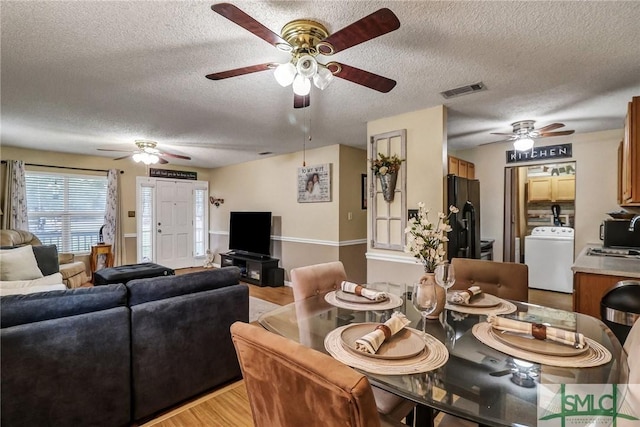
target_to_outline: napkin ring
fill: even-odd
[[[384,334],[385,338],[385,339],[389,339],[391,336],[392,335],[391,330],[388,326],[384,324],[381,324],[376,327],[376,330],[382,330]]]
[[[362,294],[362,290],[365,288],[363,286],[359,285],[358,284],[355,288],[354,293],[359,296],[363,295]]]
[[[536,339],[541,340],[545,340],[547,336],[546,331],[546,326],[542,324],[532,324],[532,336]]]

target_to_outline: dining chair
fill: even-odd
[[[291,279],[294,297],[294,301],[299,301],[307,298],[339,289],[343,280],[344,281],[348,279],[343,264],[339,260],[334,262],[330,262],[295,268],[291,270]]]
[[[454,267],[455,275],[455,282],[452,289],[463,290],[475,285],[480,287],[482,291],[496,296],[501,298],[524,302],[528,302],[528,266],[525,264],[506,262],[501,262],[463,258],[453,258],[450,264]]]
[[[340,289],[342,281],[347,280],[347,275],[342,262],[338,261],[323,263],[307,266],[300,267],[292,269],[290,273],[294,297],[296,303],[308,298]],[[414,407],[415,403],[373,386],[373,392],[378,410],[381,413],[399,421],[411,414]],[[309,337],[301,337],[301,342],[312,339]],[[301,317],[298,322],[304,323],[304,319]]]
[[[236,321],[230,328],[246,387],[255,427],[315,427],[334,426],[357,427],[392,427],[407,426],[378,413],[370,384],[366,376],[327,355],[307,347],[257,326]]]

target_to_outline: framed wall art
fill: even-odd
[[[298,168],[297,179],[297,199],[298,203],[331,202],[331,197],[330,164],[320,164],[322,165],[307,166]]]

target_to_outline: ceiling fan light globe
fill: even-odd
[[[515,140],[514,143],[514,149],[518,151],[526,151],[532,149],[534,145],[534,143],[533,139],[524,137],[526,138],[520,138]]]
[[[151,154],[149,155],[150,161],[151,162],[147,164],[157,164],[159,162],[159,158],[158,156],[154,154]]]
[[[311,83],[309,79],[302,76],[303,75],[297,74],[293,82],[293,90],[295,94],[301,96],[305,96],[309,94],[311,87]]]
[[[276,80],[281,86],[285,87],[290,85],[293,83],[296,73],[296,67],[290,62],[286,62],[288,63],[281,64],[277,66],[274,72],[274,76]]]
[[[142,155],[141,153],[134,153],[132,157],[135,162],[138,163],[142,161],[143,160]]]
[[[327,68],[323,66],[320,66],[317,73],[313,77],[313,81],[316,87],[317,87],[321,90],[323,90],[333,81],[334,77],[333,73]]]
[[[311,78],[317,73],[318,69],[318,64],[314,57],[307,55],[303,55],[298,59],[296,67],[297,72],[301,75],[306,78]]]

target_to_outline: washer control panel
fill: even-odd
[[[543,226],[539,227],[535,227],[530,234],[533,236],[546,236],[569,237],[574,237],[574,229],[570,227]]]

